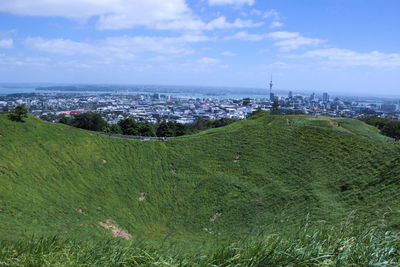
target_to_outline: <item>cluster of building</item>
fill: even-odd
[[[294,95],[292,91],[288,92],[287,96],[276,96],[272,89],[273,85],[271,78],[270,87],[270,93],[269,100],[278,104],[281,111],[290,113],[298,111],[300,113],[314,115],[325,115],[334,117],[361,118],[372,116],[400,120],[400,100],[392,99],[386,99],[358,97],[336,97],[332,98],[326,91],[320,97],[313,93],[308,96],[300,94]]]
[[[349,98],[330,97],[329,93],[323,93],[321,97],[314,93],[310,95],[294,94],[290,92],[286,95],[278,95],[273,92],[273,84],[271,79],[270,86],[270,94],[264,98],[235,98],[207,97],[173,96],[166,94],[153,93],[127,94],[113,94],[107,93],[103,94],[85,93],[40,93],[11,95],[0,97],[0,110],[7,111],[20,104],[25,104],[33,114],[51,121],[55,121],[61,116],[66,116],[86,112],[94,112],[99,113],[110,123],[116,123],[124,118],[131,117],[155,123],[163,120],[177,122],[186,124],[194,122],[197,118],[208,120],[214,120],[224,118],[244,119],[253,112],[259,109],[266,110],[277,109],[282,113],[292,114],[297,113],[316,115],[325,115],[339,117],[359,118],[374,115],[382,117],[400,120],[399,100],[364,101],[355,97]]]
[[[25,104],[32,114],[55,121],[60,115],[69,116],[80,113],[87,112],[93,112],[100,113],[110,123],[116,123],[124,118],[131,117],[146,120],[154,123],[165,120],[178,122],[186,124],[194,122],[198,117],[207,120],[212,120],[224,118],[244,119],[251,113],[256,110],[259,106],[254,104],[250,105],[243,105],[243,100],[213,98],[209,97],[200,98],[196,98],[181,96],[172,96],[164,94],[149,94],[127,95],[103,94],[98,95],[88,94],[55,94],[41,93],[37,94],[23,95],[2,97],[0,101],[0,109],[6,110],[11,109],[17,105],[21,104]]]

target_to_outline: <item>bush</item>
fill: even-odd
[[[122,133],[122,134],[126,135],[139,136],[139,125],[131,118],[120,120],[118,124],[121,129]]]
[[[63,116],[59,119],[59,123],[65,124],[67,125],[71,125],[72,123],[72,122],[71,118],[64,116]]]
[[[9,113],[9,119],[13,121],[20,122],[24,122],[23,118],[27,118],[28,111],[25,105],[18,105],[10,115]]]
[[[393,138],[397,140],[399,140],[400,138],[400,121],[396,121],[392,120],[394,121],[390,121],[383,127],[382,132],[383,134]]]
[[[107,122],[102,118],[100,114],[89,112],[90,113],[85,113],[74,115],[73,119],[72,117],[71,125],[75,127],[93,131],[103,131],[107,126]]]
[[[380,118],[376,117],[372,117],[368,118],[363,120],[363,121],[371,125],[377,127],[380,131],[381,129],[381,133],[396,140],[400,140],[400,121],[385,119]]]

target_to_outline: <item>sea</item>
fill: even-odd
[[[0,87],[0,96],[4,96],[9,94],[22,93],[31,93],[38,92],[34,90],[36,89],[32,87],[18,87],[14,88],[4,87]]]
[[[5,96],[10,94],[25,93],[43,93],[78,94],[89,94],[93,95],[98,94],[98,95],[105,94],[131,95],[148,94],[154,94],[154,91],[150,92],[142,91],[127,91],[123,90],[119,91],[115,91],[110,89],[109,91],[83,91],[68,91],[40,90],[36,90],[36,87],[4,87],[0,86],[0,96]],[[249,97],[255,99],[264,99],[268,97],[267,94],[258,94],[232,93],[221,93],[217,94],[207,93],[207,94],[188,92],[171,93],[165,92],[161,92],[158,94],[164,95],[168,95],[173,97],[190,98],[206,98],[229,99],[241,99]]]

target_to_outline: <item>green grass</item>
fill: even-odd
[[[148,255],[154,258],[146,263],[164,260],[172,264],[210,266],[214,257],[228,261],[229,250],[235,243],[249,258],[256,257],[258,263],[271,249],[273,236],[278,236],[280,250],[290,252],[270,256],[281,260],[271,261],[271,265],[289,265],[291,249],[298,250],[296,239],[308,248],[303,262],[296,258],[292,263],[296,265],[307,265],[338,262],[338,254],[324,258],[313,259],[332,252],[333,247],[323,242],[326,230],[332,240],[354,237],[363,240],[372,232],[378,236],[380,250],[389,249],[384,231],[391,231],[390,238],[398,238],[397,232],[400,228],[400,148],[373,128],[359,121],[310,116],[276,116],[260,114],[251,119],[192,135],[174,138],[167,142],[149,142],[112,138],[63,125],[46,123],[30,116],[25,123],[16,123],[8,120],[6,115],[0,115],[0,237],[3,243],[3,262],[9,258],[13,247],[22,251],[21,262],[38,261],[37,265],[67,262],[63,257],[70,257],[71,264],[111,264],[114,253],[126,255],[120,258],[134,264],[129,255]],[[132,234],[132,245],[127,241],[116,241],[110,230],[102,228],[99,223],[109,221]],[[363,226],[365,232],[347,233],[346,237],[335,231],[349,214],[355,213],[354,227]],[[314,223],[323,221],[325,230],[315,228],[307,230],[308,235],[317,235],[318,242],[294,236],[303,227],[305,218]],[[105,239],[111,239],[118,243],[101,256],[95,250],[108,249]],[[366,255],[364,260],[347,259],[348,264],[367,264],[367,260],[379,260]],[[358,245],[365,255],[370,247],[364,241]],[[383,258],[394,261],[397,251]],[[241,266],[247,266],[246,259],[239,257]],[[174,255],[174,251],[186,251],[184,256]],[[231,265],[220,262],[215,265],[234,266],[234,260]],[[82,244],[82,250],[75,249],[75,244]],[[316,252],[319,246],[324,247],[320,255]],[[51,241],[53,236],[60,236],[59,240]],[[47,258],[52,259],[47,263],[39,262]],[[207,258],[199,252],[203,247]],[[39,253],[41,246],[48,247]],[[169,249],[159,249],[161,244]],[[48,242],[55,242],[54,249]],[[254,248],[260,248],[259,255]],[[365,252],[361,247],[365,243]]]
[[[337,227],[313,226],[308,225],[294,232],[289,236],[278,232],[260,235],[235,242],[216,243],[212,248],[208,246],[199,246],[196,251],[189,252],[166,245],[150,246],[143,241],[122,242],[118,240],[106,240],[94,242],[80,242],[67,240],[59,238],[33,239],[10,243],[0,242],[0,265],[9,266],[189,266],[316,266],[400,266],[400,237],[397,233],[372,229],[362,229],[346,223]]]

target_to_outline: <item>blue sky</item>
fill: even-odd
[[[300,91],[325,91],[350,94],[377,94],[400,95],[400,1],[392,0],[195,0],[1,0],[0,9],[0,82],[116,83],[127,84],[154,84],[253,87],[267,87],[268,77],[272,72],[277,89]]]

